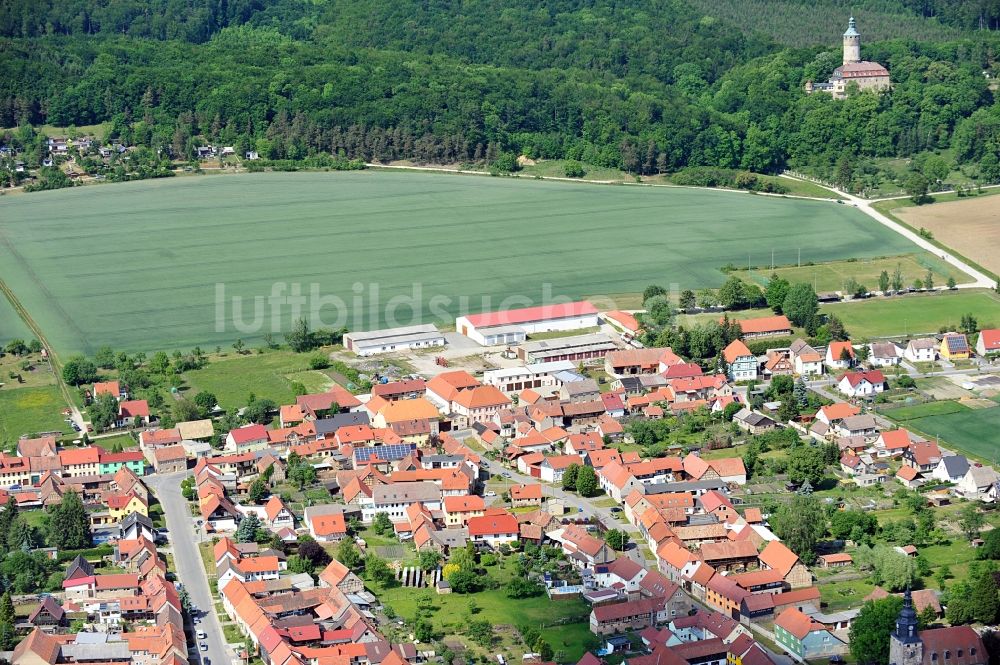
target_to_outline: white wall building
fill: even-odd
[[[438,347],[443,347],[446,343],[445,337],[434,324],[426,324],[363,332],[351,332],[344,335],[344,344],[346,348],[360,356],[369,356],[381,353],[401,350]]]
[[[556,377],[559,372],[574,371],[577,365],[570,361],[553,361],[533,364],[520,367],[512,367],[486,371],[483,376],[483,384],[494,386],[505,393],[515,393],[527,389],[558,386],[560,382]]]
[[[527,335],[545,332],[575,330],[599,326],[598,310],[588,301],[578,301],[569,303],[557,304],[463,316],[456,319],[456,331],[485,346],[520,343]]]

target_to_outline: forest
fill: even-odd
[[[864,58],[883,63],[891,72],[894,88],[885,94],[855,94],[844,100],[802,93],[805,80],[825,80],[840,62],[839,37],[806,47],[789,45],[739,19],[739,12],[723,1],[718,12],[680,0],[513,0],[502,3],[401,0],[122,0],[11,0],[0,7],[0,127],[46,124],[61,127],[111,122],[108,137],[178,159],[189,159],[198,145],[221,142],[275,160],[301,160],[321,152],[374,161],[409,159],[431,163],[484,162],[508,165],[518,153],[537,158],[564,158],[643,175],[703,166],[771,172],[791,166],[860,190],[881,178],[877,160],[945,152],[950,165],[985,183],[1000,181],[1000,118],[990,86],[1000,41],[988,28],[996,27],[1000,2],[885,0],[862,3],[876,18],[902,16],[923,31],[881,32],[897,38],[864,45]],[[842,32],[849,10],[836,0],[823,0],[821,17],[845,15],[817,35]],[[24,149],[31,133],[10,131],[0,141]],[[811,17],[811,8],[802,3],[800,17]]]

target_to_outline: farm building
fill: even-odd
[[[598,310],[586,300],[568,303],[542,306],[464,316],[456,318],[456,330],[461,334],[467,336],[483,346],[520,343],[525,340],[527,335],[546,332],[576,330],[599,326]]]
[[[446,342],[445,338],[433,323],[403,327],[399,327],[365,332],[351,332],[344,335],[344,344],[346,348],[360,356],[369,356],[385,352],[409,349],[437,347],[445,346]]]
[[[579,361],[605,357],[607,353],[618,348],[608,335],[601,333],[590,334],[524,343],[518,348],[518,356],[524,361],[529,363],[550,362],[561,360]]]
[[[740,325],[743,339],[750,339],[771,336],[786,336],[792,334],[792,327],[790,322],[785,315],[777,315],[779,316],[761,317],[741,320],[738,322]]]
[[[558,386],[558,381],[555,375],[561,372],[572,371],[576,369],[575,364],[565,359],[564,361],[558,361],[538,363],[520,367],[503,368],[484,372],[482,382],[487,385],[491,385],[506,393],[519,392],[523,390],[543,387]]]

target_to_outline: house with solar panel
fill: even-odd
[[[949,361],[969,359],[971,355],[971,350],[966,335],[961,333],[946,333],[942,338],[939,350],[939,354],[941,358]]]

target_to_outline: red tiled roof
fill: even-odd
[[[987,353],[995,351],[1000,351],[1000,329],[988,329],[980,331],[980,338],[983,342],[984,348]]]
[[[127,401],[122,401],[119,406],[119,415],[126,418],[143,417],[147,418],[151,415],[147,400],[129,400]]]
[[[795,553],[782,543],[778,541],[770,541],[760,554],[760,561],[769,567],[780,571],[783,576],[788,574],[794,566],[798,563],[799,559]]]
[[[255,424],[234,429],[229,432],[236,444],[242,444],[250,441],[267,440],[267,430],[263,425]]]
[[[732,363],[740,357],[752,356],[753,355],[745,343],[738,339],[737,339],[732,342],[723,350],[723,354],[727,362]]]
[[[468,532],[470,536],[483,536],[507,534],[512,534],[516,535],[520,532],[517,520],[513,515],[506,512],[502,514],[494,514],[475,517],[469,519],[467,525]]]
[[[616,310],[604,312],[604,318],[613,320],[627,330],[633,332],[637,332],[639,329],[639,324],[635,316],[627,312]]]
[[[796,608],[791,607],[786,609],[779,615],[775,621],[775,625],[784,629],[795,637],[800,640],[804,639],[810,632],[826,630],[823,625],[813,620],[808,616]]]
[[[532,484],[523,484],[513,485],[510,489],[511,500],[542,499],[542,486],[537,482]]]
[[[562,304],[546,305],[534,307],[478,314],[465,317],[472,326],[479,327],[486,327],[519,324],[551,319],[574,317],[587,315],[598,314],[597,309],[586,300]]]
[[[739,320],[735,322],[740,324],[741,331],[746,334],[756,334],[773,333],[791,330],[792,326],[787,317],[783,315],[763,317]]]

